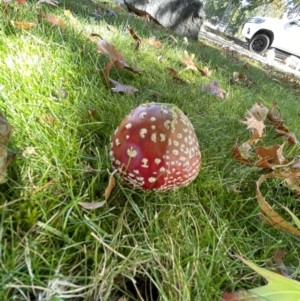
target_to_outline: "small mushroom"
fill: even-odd
[[[197,138],[193,126],[189,120],[180,109],[171,104],[150,103],[143,104],[132,110],[130,114],[123,119],[113,135],[111,143],[110,156],[113,167],[118,170],[121,177],[130,185],[134,187],[139,187],[145,190],[157,190],[162,191],[187,185],[194,180],[200,171],[201,161],[201,155]]]

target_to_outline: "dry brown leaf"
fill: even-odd
[[[264,136],[263,135],[263,132],[265,128],[265,125],[263,121],[261,120],[257,120],[253,114],[249,111],[248,112],[248,116],[246,117],[246,121],[242,121],[240,122],[247,125],[247,129],[254,130],[252,129],[256,129],[259,136],[260,137]]]
[[[233,72],[233,77],[232,79],[234,83],[238,83],[242,84],[247,87],[251,85],[255,84],[255,82],[251,80],[245,75],[243,73],[237,72]]]
[[[107,54],[110,57],[111,61],[109,64],[113,64],[109,66],[109,71],[112,65],[117,69],[122,68],[126,69],[132,72],[137,74],[141,74],[141,72],[137,69],[133,67],[130,67],[126,62],[124,56],[121,51],[117,50],[114,46],[105,40],[101,39],[97,41],[94,37],[99,35],[93,34],[92,35],[88,37],[94,42],[96,42],[98,47],[98,52]]]
[[[276,145],[274,145],[267,147],[257,147],[255,148],[255,152],[259,160],[255,165],[258,167],[260,167],[268,169],[273,169],[284,166],[288,163],[286,159],[284,158],[283,154],[283,150],[285,143],[280,146]]]
[[[295,134],[289,131],[288,132],[279,130],[277,127],[275,130],[278,136],[282,136],[287,138],[288,143],[291,145],[299,144],[299,142],[296,137]]]
[[[173,68],[168,67],[166,68],[168,72],[172,77],[173,81],[180,84],[186,84],[186,82],[179,77],[178,74]]]
[[[279,108],[278,109],[277,104],[278,103],[274,102],[272,103],[272,107],[267,115],[268,120],[272,123],[273,126],[279,130],[287,132],[289,132],[289,129],[284,125],[281,112]]]
[[[136,49],[139,49],[140,46],[142,41],[141,40],[139,36],[137,35],[132,27],[129,27],[129,32],[133,38],[136,42],[137,43],[136,45]]]
[[[249,110],[255,118],[259,121],[263,121],[265,120],[267,115],[269,111],[269,109],[260,103],[255,103],[257,104],[254,104],[250,110]]]
[[[276,266],[276,270],[273,272],[277,272],[277,273],[282,275],[286,277],[290,277],[290,276],[287,271],[287,269],[285,265],[283,260],[285,256],[285,252],[281,249],[276,249],[273,255],[273,261],[275,262]]]
[[[110,82],[111,82],[116,86],[110,89],[114,92],[122,92],[126,94],[127,95],[131,94],[139,90],[129,85],[124,85],[110,78],[108,78]]]
[[[233,80],[236,82],[240,80],[245,78],[245,75],[243,73],[237,72],[233,72]]]
[[[242,154],[240,150],[240,147],[237,145],[236,144],[232,151],[231,156],[237,160],[238,161],[242,162],[247,165],[252,165],[252,164],[249,159],[244,155],[246,154]]]
[[[95,109],[89,109],[87,112],[89,116],[94,117],[97,115],[98,111]]]
[[[37,23],[35,22],[19,22],[11,21],[12,25],[17,28],[25,29],[29,29],[37,25]]]
[[[56,121],[54,117],[50,115],[46,114],[44,114],[40,117],[39,121],[40,119],[40,122],[45,124],[46,123],[50,125],[54,126],[54,125]]]
[[[64,28],[66,27],[65,23],[61,20],[57,19],[54,15],[48,15],[41,13],[40,14],[39,12],[38,17],[39,20],[44,19],[48,20],[51,24],[52,25],[54,26],[55,25],[59,27]]]
[[[202,90],[210,92],[210,94],[219,98],[224,99],[226,98],[227,94],[225,90],[220,87],[217,81],[213,80],[212,81],[209,85],[204,85],[202,86]]]
[[[249,151],[251,150],[251,146],[246,142],[245,142],[240,146],[239,147],[239,151],[242,157],[243,158],[249,160]]]
[[[156,48],[160,48],[162,45],[163,44],[159,41],[157,41],[155,36],[152,37],[148,38],[150,39],[143,39],[143,42],[151,45],[155,47]]]
[[[110,175],[109,182],[107,188],[105,190],[105,199],[106,201],[109,197],[111,193],[111,192],[115,186],[116,184],[114,177],[113,178],[114,173],[113,173],[111,174]]]
[[[263,137],[259,136],[259,134],[257,130],[257,129],[254,128],[252,131],[252,137],[246,142],[250,145],[252,145],[254,143],[258,142],[258,141],[263,139]]]
[[[185,57],[186,58],[182,60],[182,63],[187,66],[186,67],[185,70],[189,70],[190,69],[196,71],[200,71],[200,68],[196,65],[194,61],[194,56],[196,55],[192,54],[190,56],[186,50],[184,51]]]
[[[104,206],[106,203],[112,191],[116,184],[114,177],[114,173],[116,172],[114,172],[110,174],[109,181],[108,185],[105,190],[105,200],[100,202],[91,202],[93,203],[85,202],[79,202],[77,203],[85,209],[91,210],[99,208]]]
[[[125,59],[123,53],[115,48],[114,46],[105,40],[103,39],[97,40],[98,52],[107,54],[110,57],[111,61],[119,61],[122,65],[122,63],[128,65],[125,63]]]
[[[205,67],[201,69],[199,69],[199,70],[203,76],[210,76],[212,73],[213,72],[206,67]]]
[[[271,178],[280,178],[285,177],[281,174],[280,174],[270,173],[272,174],[263,175],[260,177],[256,184],[256,195],[261,213],[262,214],[262,218],[264,222],[277,229],[293,234],[297,236],[300,236],[300,230],[296,228],[289,223],[283,218],[274,210],[272,208],[269,204],[264,198],[260,191],[260,187],[261,185],[266,179]]]

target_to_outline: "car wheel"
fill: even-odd
[[[259,54],[261,54],[267,50],[269,46],[270,42],[270,41],[269,37],[265,34],[256,34],[251,40],[249,46],[249,50],[252,52]]]

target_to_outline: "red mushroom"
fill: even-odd
[[[132,186],[141,188],[145,190],[155,190],[164,191],[173,188],[184,186],[188,184],[195,179],[199,172],[201,164],[201,155],[197,138],[193,126],[189,120],[180,109],[170,104],[150,103],[140,105],[121,121],[112,138],[110,156],[113,167],[118,170],[121,177]]]

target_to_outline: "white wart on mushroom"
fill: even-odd
[[[133,110],[129,115],[124,118],[115,132],[112,138],[110,155],[113,167],[117,169],[124,180],[132,186],[144,189],[158,190],[162,191],[176,187],[185,186],[195,179],[199,172],[201,163],[201,155],[197,138],[193,126],[189,120],[180,109],[173,105],[167,104],[150,103],[141,105]]]

